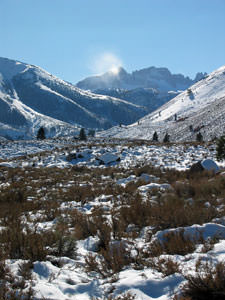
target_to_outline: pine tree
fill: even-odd
[[[95,130],[90,129],[88,133],[88,136],[94,137],[95,135]]]
[[[217,140],[216,155],[217,160],[220,161],[225,160],[225,135],[223,136],[222,136]]]
[[[164,143],[168,143],[170,140],[170,135],[167,133],[166,133],[163,140]]]
[[[44,140],[46,138],[45,133],[45,131],[43,127],[40,127],[37,133],[37,139],[42,140]]]
[[[158,142],[158,135],[156,131],[155,131],[152,138],[152,141],[157,142]]]
[[[188,96],[191,96],[192,95],[192,91],[191,88],[188,88],[187,91]]]
[[[85,141],[87,139],[84,128],[81,128],[79,135],[79,139]]]
[[[200,131],[196,136],[196,141],[198,142],[202,142],[203,141],[203,137]]]

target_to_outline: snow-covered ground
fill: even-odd
[[[106,140],[97,139],[87,143],[81,143],[72,139],[65,139],[53,140],[49,139],[44,141],[6,141],[0,143],[0,158],[2,165],[5,162],[10,163],[12,167],[30,166],[41,167],[70,167],[74,165],[94,167],[103,167],[98,160],[102,155],[107,153],[117,156],[120,161],[107,161],[106,166],[112,166],[114,165],[120,168],[127,168],[146,164],[150,164],[155,167],[168,168],[173,168],[179,170],[184,170],[189,169],[191,165],[205,158],[216,160],[216,155],[215,144],[205,146],[196,144],[173,144],[165,145],[150,144],[143,142],[133,143],[132,141]],[[69,159],[70,154],[75,155],[73,159]],[[39,155],[40,151],[43,154]]]
[[[184,275],[195,274],[196,264],[201,258],[204,262],[208,259],[215,263],[225,260],[225,219],[222,217],[203,224],[196,224],[179,228],[169,228],[153,232],[151,227],[143,227],[135,239],[122,239],[129,251],[132,258],[138,257],[138,250],[150,247],[152,241],[162,241],[165,233],[172,232],[177,232],[182,229],[187,236],[195,238],[201,233],[202,239],[195,251],[184,255],[168,255],[162,254],[157,258],[160,263],[169,259],[179,266],[180,271],[167,275],[152,267],[146,266],[139,269],[131,264],[112,276],[103,279],[97,272],[87,272],[85,258],[91,255],[96,255],[100,237],[92,236],[77,241],[76,257],[70,258],[66,256],[58,258],[49,255],[46,260],[33,262],[31,285],[35,293],[35,299],[64,300],[72,299],[77,300],[105,299],[110,295],[114,297],[125,292],[130,292],[138,300],[167,300],[172,299],[172,295],[179,292],[182,286],[186,281]],[[154,201],[154,195],[150,196],[151,190],[156,191],[165,197],[173,191],[173,187],[167,182],[152,174],[130,174],[125,171],[135,167],[143,167],[150,164],[154,167],[182,170],[188,170],[193,163],[206,158],[215,160],[215,145],[183,144],[171,144],[165,145],[136,141],[93,140],[84,143],[69,139],[49,140],[43,141],[0,141],[0,191],[4,191],[12,183],[5,182],[2,178],[6,178],[8,167],[17,168],[26,172],[26,167],[41,168],[55,167],[66,168],[65,173],[74,166],[83,166],[96,170],[111,166],[116,167],[114,176],[101,176],[100,184],[105,186],[115,185],[124,189],[130,184],[137,184],[137,189],[146,201]],[[37,217],[41,214],[41,210],[26,217],[26,222],[32,227],[32,220],[37,219],[35,226],[36,232],[43,232],[47,230],[54,230],[58,223],[67,218],[69,210],[76,209],[84,215],[90,215],[101,206],[110,221],[109,214],[110,210],[119,208],[119,195],[117,205],[113,207],[113,195],[100,194],[93,199],[83,203],[76,201],[61,201],[60,205],[61,217],[43,221]],[[72,180],[64,184],[60,182],[55,182],[54,189],[59,185],[62,192],[67,188],[79,185],[91,189],[96,184],[93,178],[87,176],[86,182],[78,178],[86,174],[75,175]],[[20,259],[10,259],[6,261],[14,275],[18,277],[18,270],[24,261]],[[203,241],[214,237],[218,237],[213,248],[207,251],[203,251]],[[218,204],[218,209],[222,209],[222,204],[225,199],[214,199]],[[43,183],[39,193],[49,189],[49,185]],[[131,223],[126,232],[131,232],[134,227]],[[103,161],[106,165],[99,162],[101,156]],[[148,237],[150,232],[151,236],[151,243]],[[218,174],[221,178],[225,178],[222,174]],[[43,199],[47,200],[48,194]],[[15,180],[19,180],[19,174]],[[188,199],[189,203],[194,200]]]
[[[164,277],[161,273],[148,268],[141,270],[136,270],[129,268],[120,272],[116,282],[110,279],[102,279],[92,275],[83,272],[82,268],[79,268],[79,262],[66,258],[61,258],[62,267],[55,266],[50,262],[34,262],[33,279],[35,283],[34,289],[36,292],[37,299],[57,299],[66,300],[70,299],[79,300],[84,300],[96,298],[103,299],[110,291],[114,291],[114,296],[119,295],[125,292],[129,292],[134,295],[136,300],[169,300],[174,293],[178,292],[179,288],[185,281],[184,277],[178,273]],[[215,261],[223,261],[225,257],[224,249],[225,245],[225,241],[222,240],[215,245],[213,250],[206,254],[201,253],[200,251],[190,255],[180,256],[174,257],[174,262],[179,263],[184,273],[194,272],[196,262],[201,258],[204,260],[212,258]],[[89,252],[88,249],[89,240],[79,242],[79,248],[83,255]],[[205,234],[211,236],[210,230],[210,224],[204,224],[202,228],[206,228]],[[17,270],[19,261],[12,262],[12,268]],[[225,233],[225,226],[216,226]],[[145,243],[140,238],[139,243]]]

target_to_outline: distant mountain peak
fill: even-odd
[[[118,68],[118,75],[120,76],[127,75],[128,74],[125,69],[121,66],[119,67]]]
[[[207,76],[207,73],[206,72],[202,73],[204,72],[198,72],[196,75],[194,80],[197,82],[197,81],[201,80]]]
[[[105,78],[113,80],[117,79],[121,79],[128,75],[128,74],[124,68],[122,67],[113,67],[112,69],[102,74],[103,75],[93,76],[93,77],[97,77],[102,79],[104,80]],[[88,77],[91,78],[92,78],[92,77]]]
[[[151,88],[156,89],[160,92],[176,91],[181,90],[185,90],[190,86],[204,77],[206,73],[197,73],[196,78],[193,80],[181,74],[172,74],[167,68],[163,67],[156,67],[153,66],[139,70],[133,71],[132,73],[128,73],[122,66],[116,72],[112,71],[107,72],[102,75],[89,77],[77,83],[77,87],[87,90],[105,89],[112,88],[117,88],[130,90],[138,88]]]
[[[133,71],[132,74],[141,73],[151,75],[160,74],[166,76],[170,76],[172,75],[168,68],[164,67],[158,67],[152,66],[150,67],[144,68],[140,70]]]
[[[117,66],[113,67],[108,71],[103,74],[103,75],[108,74],[120,75],[121,74],[127,74],[126,70],[121,66],[115,67]]]

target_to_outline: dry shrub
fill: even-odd
[[[104,250],[108,248],[112,237],[112,228],[107,218],[103,209],[99,206],[94,208],[90,219],[89,218],[90,224],[90,226],[92,231],[92,235],[97,235],[97,236],[99,240],[99,250],[104,249]]]
[[[34,299],[34,293],[31,286],[27,283],[26,283],[24,278],[13,276],[9,269],[6,265],[4,261],[0,261],[0,300],[30,300]],[[26,291],[23,290],[26,289]]]
[[[74,233],[71,233],[69,230],[68,224],[65,224],[65,222],[61,222],[57,224],[55,228],[43,233],[42,235],[44,238],[45,244],[48,249],[48,255],[53,255],[57,257],[60,257],[65,256],[73,259],[76,258],[77,252],[77,239]]]
[[[158,241],[154,242],[157,246],[156,245],[157,252],[162,253],[160,254],[177,255],[184,255],[195,252],[196,247],[197,243],[202,241],[201,235],[196,235],[195,237],[191,236],[188,235],[184,233],[184,230],[180,230],[176,231],[171,231],[163,235],[162,241]]]
[[[202,224],[210,221],[214,218],[219,216],[219,214],[215,207],[211,206],[206,206],[204,201],[197,200],[187,201],[183,198],[171,193],[169,194],[158,195],[154,201],[144,201],[137,192],[132,194],[124,194],[120,196],[121,207],[116,208],[116,201],[114,204],[114,210],[112,214],[113,222],[113,233],[114,237],[118,237],[127,236],[123,233],[129,224],[134,224],[140,228],[147,226],[154,226],[155,231],[162,230],[169,228],[173,228],[189,226],[193,224]]]
[[[203,245],[201,251],[202,253],[206,253],[212,250],[213,250],[215,244],[219,242],[220,236],[215,235],[215,236],[209,238],[203,241]]]
[[[91,300],[135,300],[136,298],[136,296],[131,294],[132,293],[126,292],[128,293],[124,293],[118,296],[110,296],[102,298],[94,298]]]
[[[140,227],[141,228],[150,224],[151,209],[152,207],[151,203],[147,201],[144,201],[138,193],[131,193],[133,194],[128,194],[122,195],[122,196],[120,200],[126,205],[122,205],[120,209],[118,211],[118,215],[117,219],[122,221],[124,223],[121,227],[126,227],[130,224],[134,224]],[[116,227],[119,227],[118,223]]]
[[[210,262],[206,262],[201,262],[200,266],[198,266],[198,269],[195,275],[184,275],[187,281],[182,290],[183,296],[192,300],[203,300],[207,299],[216,300],[221,300],[225,299],[225,262],[218,262],[215,266]]]
[[[30,259],[32,262],[37,260],[41,261],[46,259],[47,251],[45,245],[45,240],[43,235],[33,232],[27,228],[24,228],[19,220],[16,221],[11,228],[9,227],[1,232],[0,236],[2,251],[8,257],[12,259]]]
[[[112,269],[112,274],[114,274],[120,272],[123,268],[124,266],[128,265],[131,261],[130,255],[129,254],[123,242],[116,242],[116,243],[109,246],[108,249],[102,249],[100,252],[100,253],[104,259],[103,261],[104,263],[105,271],[111,271]]]
[[[74,234],[77,240],[84,239],[92,235],[92,232],[89,220],[89,217],[82,213],[77,210],[78,209],[74,209],[70,211],[69,210],[71,225],[74,229]]]
[[[88,168],[84,166],[78,166],[76,165],[72,167],[72,171],[75,173],[79,173],[77,174],[83,173],[88,171]]]
[[[121,295],[114,298],[112,299],[117,300],[135,300],[136,296],[131,294],[128,292],[129,293],[125,293]],[[107,299],[110,300],[110,299],[111,298]]]
[[[107,167],[103,169],[98,168],[96,169],[95,169],[93,173],[94,173],[93,175],[98,178],[101,178],[102,174],[104,176],[111,176],[109,177],[114,178],[114,174],[118,172],[118,169],[114,167]]]
[[[180,273],[180,271],[179,264],[169,257],[162,258],[156,257],[157,258],[152,258],[148,261],[147,265],[155,270],[162,273],[165,277],[171,275],[175,273]]]
[[[144,165],[144,166],[133,168],[133,174],[134,174],[138,177],[142,174],[144,173],[153,175],[157,177],[161,177],[162,173],[162,172],[159,168],[155,168],[151,165]]]
[[[27,206],[27,198],[24,189],[17,186],[17,184],[12,184],[11,186],[6,188],[5,190],[0,192],[0,217],[3,225],[7,227],[7,223],[10,218],[14,219],[14,215],[18,215],[20,211],[28,211],[29,209]]]
[[[223,177],[221,176],[217,176],[219,177],[213,177],[209,180],[205,179],[204,178],[197,181],[191,181],[190,184],[192,185],[195,192],[195,193],[194,197],[198,199],[203,199],[206,201],[210,201],[213,195],[213,198],[220,197],[224,197],[225,195],[225,181]]]
[[[121,218],[121,215],[119,211],[118,213],[116,208],[114,208],[111,210],[112,228],[112,233],[113,237],[115,240],[119,240],[123,237],[125,236],[125,232],[127,227],[127,223],[122,216]]]
[[[198,201],[187,201],[175,195],[171,194],[167,194],[158,198],[152,206],[151,210],[151,214],[150,225],[155,226],[157,230],[160,230],[173,227],[181,227],[188,226],[194,224],[202,224],[211,221],[214,217],[218,216],[216,211],[214,207],[208,207],[204,205],[204,202]]]
[[[99,254],[94,255],[90,254],[85,258],[86,268],[87,272],[93,271],[98,273],[103,277],[101,278],[106,278],[115,274],[121,271],[123,268],[131,263],[131,259],[129,254],[125,247],[124,243],[122,242],[116,242],[118,243],[111,244],[106,248],[108,249],[101,249],[99,253]]]
[[[86,203],[86,202],[93,201],[96,196],[96,194],[94,190],[92,190],[91,186],[82,186],[76,185],[66,189],[68,190],[64,192],[64,201],[72,201],[81,202],[82,205]]]
[[[40,261],[45,260],[47,255],[53,253],[59,256],[64,256],[75,257],[76,251],[76,239],[72,234],[68,234],[68,228],[65,226],[61,229],[58,224],[56,230],[52,230],[49,232],[37,233],[35,227],[36,226],[30,227],[26,224],[26,220],[25,216],[27,211],[32,211],[33,207],[36,211],[37,205],[31,201],[24,200],[24,201],[17,203],[18,195],[13,197],[7,192],[6,192],[0,202],[1,214],[2,217],[1,222],[5,227],[0,233],[0,239],[1,241],[0,248],[4,256],[13,259],[27,259],[33,261],[39,260]],[[60,212],[58,208],[59,206],[58,201],[51,201],[47,200],[42,202],[42,218],[39,218],[39,221],[56,219]],[[9,200],[7,205],[6,201],[8,198]]]
[[[20,264],[19,267],[18,271],[18,275],[22,277],[23,279],[30,280],[32,279],[32,275],[33,263],[29,260],[27,261],[26,261]]]
[[[111,240],[111,227],[106,223],[102,223],[102,227],[98,226],[97,233],[97,234],[99,241],[99,249],[107,250],[108,247]]]
[[[151,206],[150,223],[149,225],[153,225],[156,229],[157,230],[161,230],[173,227],[185,226],[189,224],[190,220],[188,220],[193,218],[193,212],[192,208],[187,205],[185,205],[184,201],[182,199],[170,194],[163,197],[159,197]]]
[[[26,193],[25,189],[24,189],[19,186],[18,187],[18,183],[13,183],[15,184],[11,184],[10,188],[8,188],[3,192],[1,192],[0,198],[0,202],[1,204],[6,203],[10,204],[17,203],[21,204],[25,202],[26,200]]]
[[[41,220],[42,222],[51,221],[58,217],[60,215],[59,204],[57,201],[52,201],[48,199],[48,200],[44,201],[43,200],[41,205],[42,213],[42,218]]]
[[[179,184],[176,184],[178,183],[173,184],[176,194],[180,197],[184,197],[188,198],[190,197],[196,200],[200,200],[205,202],[207,201],[211,202],[211,198],[212,199],[219,197],[224,197],[225,195],[225,180],[221,177],[223,176],[214,176],[216,175],[208,172],[202,172],[200,175],[196,176],[196,175],[188,179],[189,180]]]
[[[24,259],[32,261],[41,261],[46,260],[46,256],[50,254],[54,254],[56,256],[67,256],[73,258],[76,256],[76,239],[73,235],[68,233],[65,227],[58,227],[54,230],[38,233],[34,229],[30,229],[27,225],[21,222],[20,216],[13,216],[16,218],[11,217],[10,221],[5,229],[1,231],[0,235],[1,245],[1,250],[4,256],[13,259]]]
[[[73,210],[69,212],[71,225],[74,229],[75,237],[78,239],[76,240],[85,239],[90,236],[94,236],[97,235],[99,239],[99,248],[104,248],[105,250],[108,245],[111,238],[112,229],[110,225],[108,224],[107,219],[104,215],[104,210],[100,207],[95,207],[93,210],[91,215],[87,215],[82,213],[76,209]]]
[[[65,256],[73,259],[76,258],[77,252],[77,248],[76,239],[74,236],[70,235],[66,236],[61,233],[55,235],[55,243],[51,246],[53,246],[53,250],[49,251],[49,253],[55,256],[60,257]]]

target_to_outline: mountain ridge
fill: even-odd
[[[124,68],[120,67],[117,72],[109,71],[101,75],[93,76],[88,77],[78,82],[76,86],[85,90],[90,90],[110,88],[118,88],[125,89],[129,90],[137,88],[154,88],[161,92],[175,91],[180,90],[184,90],[197,81],[203,78],[208,74],[204,73],[198,72],[193,80],[188,77],[181,74],[172,74],[167,68],[163,67],[158,68],[153,66],[151,67],[145,68],[128,73]]]
[[[58,127],[58,134],[62,133],[67,126],[69,133],[73,126],[76,131],[79,126],[91,128],[108,128],[114,125],[122,123],[129,124],[146,114],[146,110],[142,107],[130,103],[126,101],[108,96],[98,95],[80,89],[56,77],[39,67],[6,58],[0,58],[0,120],[3,124],[11,126],[17,131],[19,126],[25,137],[29,131],[32,135],[39,125],[51,128]]]
[[[129,138],[152,139],[154,131],[157,131],[161,141],[166,132],[170,135],[171,141],[192,141],[196,139],[196,134],[200,132],[202,133],[205,140],[211,140],[225,133],[225,66],[223,66],[208,75],[203,79],[199,81],[183,92],[153,112],[142,118],[138,122],[122,128],[112,128],[101,135],[119,138]]]

